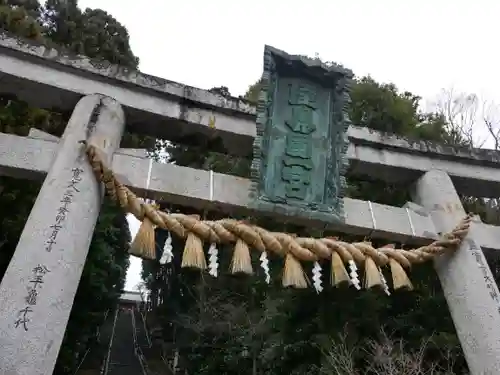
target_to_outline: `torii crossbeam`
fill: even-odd
[[[256,134],[255,108],[242,100],[222,97],[205,91],[111,65],[101,66],[84,57],[75,58],[45,47],[29,44],[0,32],[0,92],[16,94],[31,104],[49,108],[75,109],[61,140],[34,130],[27,138],[0,133],[0,174],[22,178],[45,180],[22,234],[12,260],[0,285],[0,369],[7,375],[51,375],[58,354],[101,204],[102,188],[95,179],[78,142],[85,138],[101,149],[106,160],[133,191],[149,198],[201,208],[209,207],[232,213],[269,215],[299,223],[415,244],[426,244],[442,233],[450,230],[466,215],[456,192],[484,197],[497,197],[500,186],[500,166],[498,153],[483,150],[463,151],[426,143],[418,143],[352,126],[348,131],[349,146],[347,153],[352,173],[373,175],[391,181],[415,183],[414,202],[402,208],[343,198],[346,221],[334,222],[303,216],[290,216],[283,212],[259,212],[249,201],[250,181],[232,176],[153,162],[140,150],[118,149],[125,126],[134,131],[178,141],[196,133],[199,137],[211,137],[215,128],[221,141],[215,150],[249,157]],[[475,221],[468,238],[457,252],[436,262],[436,268],[472,375],[500,373],[500,296],[481,249],[496,250],[500,248],[500,228]],[[32,280],[44,281],[36,300],[28,300],[27,287]]]

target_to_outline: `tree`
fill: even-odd
[[[82,54],[91,58],[98,58],[110,63],[119,65],[124,67],[137,68],[139,60],[132,52],[129,43],[129,34],[125,27],[105,11],[98,9],[92,9],[88,8],[83,12],[78,8],[76,0],[48,0],[45,8],[44,23],[47,30],[47,37],[59,46],[64,46],[74,53]]]
[[[124,214],[112,204],[105,202],[99,217],[78,289],[56,368],[55,374],[73,374],[87,351],[92,347],[91,354],[96,354],[99,363],[98,328],[103,322],[108,311],[114,308],[123,287],[128,263],[127,249],[130,241],[130,234]],[[85,55],[110,61],[131,68],[137,68],[138,60],[131,52],[126,29],[105,11],[88,9],[84,13],[79,9],[76,1],[49,0],[44,8],[35,0],[2,0],[0,4],[0,27],[17,35]],[[13,253],[20,235],[40,187],[39,183],[0,177],[0,205],[3,209],[0,218],[0,275],[3,275]],[[32,126],[57,136],[62,134],[70,113],[61,113],[33,108],[11,96],[2,95],[0,99],[0,131],[26,136]],[[154,146],[154,140],[126,133],[124,139],[125,147],[140,147],[146,144]]]
[[[430,371],[432,367],[446,367],[451,364],[455,370],[466,367],[440,285],[432,267],[419,267],[412,275],[417,290],[409,294],[400,291],[388,299],[375,291],[358,292],[344,289],[328,289],[317,295],[313,290],[295,291],[284,290],[279,284],[279,260],[273,260],[275,267],[274,283],[270,286],[261,284],[258,277],[250,280],[228,275],[221,276],[215,281],[207,277],[186,277],[186,272],[177,269],[178,278],[183,280],[183,292],[169,298],[167,302],[157,307],[156,314],[162,316],[160,327],[164,332],[175,330],[175,335],[163,335],[165,356],[180,356],[185,369],[198,373],[210,373],[216,370],[222,374],[323,374],[328,368],[326,362],[331,354],[342,350],[340,343],[330,340],[345,331],[350,340],[360,346],[377,343],[377,349],[388,347],[389,343],[380,338],[383,327],[393,335],[391,343],[400,343],[399,361],[425,359],[422,371]],[[456,145],[467,144],[461,133],[452,133],[443,113],[423,111],[419,105],[421,97],[409,92],[400,92],[395,85],[379,83],[369,77],[356,78],[352,89],[350,113],[354,124],[407,137]],[[248,177],[251,170],[244,160],[211,152],[201,146],[197,147],[169,144],[169,162],[187,166]],[[410,199],[407,187],[348,175],[349,196],[386,204],[401,205]],[[352,352],[352,364],[359,374],[377,374],[381,367],[374,368],[371,355],[362,350]],[[271,230],[285,230],[311,236],[310,228],[293,228],[260,220],[260,224]],[[219,252],[221,273],[227,271],[232,250],[223,249]],[[261,85],[258,81],[250,87],[244,98],[255,103],[258,99]],[[442,356],[441,347],[449,347],[453,358]],[[216,212],[198,213],[209,218],[217,218],[222,215]],[[259,330],[259,337],[249,334],[249,325]],[[181,254],[183,243],[179,242],[174,246],[176,254]],[[156,271],[148,267],[144,268],[150,280]],[[251,357],[244,357],[252,347]],[[425,351],[421,350],[422,342],[426,342]],[[179,208],[164,205],[174,211]],[[273,301],[272,306],[263,301]],[[364,240],[354,237],[349,240]],[[172,305],[184,307],[174,309]]]
[[[20,6],[19,3],[24,3],[21,1],[8,1],[4,0],[0,2],[0,27],[3,29],[8,30],[20,36],[38,41],[42,41],[42,29],[36,19],[38,17],[39,5],[37,0],[27,2],[26,6]],[[14,8],[13,6],[18,6]]]
[[[258,80],[257,82],[249,86],[249,87],[243,98],[250,101],[250,102],[257,103],[259,98],[260,92],[262,88],[262,80]]]
[[[499,125],[500,121],[500,113],[498,104],[474,93],[458,92],[452,88],[448,89],[443,89],[431,105],[434,110],[445,118],[450,133],[458,134],[466,141],[464,146],[471,147],[481,147],[485,146],[496,150],[500,150],[500,129]]]

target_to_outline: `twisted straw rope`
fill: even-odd
[[[193,233],[201,239],[210,243],[234,243],[239,239],[243,241],[250,247],[262,252],[268,250],[284,257],[289,252],[298,259],[302,261],[316,261],[320,259],[329,259],[334,251],[338,253],[345,263],[352,260],[358,263],[363,263],[366,257],[372,258],[379,267],[387,265],[392,258],[405,268],[410,268],[412,263],[421,263],[427,261],[448,251],[456,249],[468,233],[469,228],[472,217],[468,215],[454,230],[428,245],[410,250],[396,249],[389,247],[384,247],[376,249],[366,242],[356,243],[347,243],[331,237],[318,239],[314,238],[298,237],[285,233],[268,231],[258,226],[231,219],[224,219],[215,221],[199,220],[195,217],[177,213],[168,214],[159,210],[153,205],[145,203],[126,187],[117,180],[112,170],[105,166],[100,156],[97,148],[82,141],[85,146],[85,150],[96,178],[104,184],[108,195],[121,206],[123,210],[134,215],[138,220],[143,221],[146,217],[154,224],[162,229],[171,231],[182,238],[186,238],[189,233]]]

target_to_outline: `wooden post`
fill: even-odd
[[[456,252],[436,260],[435,265],[463,351],[472,375],[489,375],[500,374],[500,294],[486,260],[480,247],[475,240],[474,223],[467,238]],[[433,220],[438,231],[447,232],[453,229],[466,214],[451,179],[446,172],[439,170],[430,170],[416,183],[415,200],[430,211]]]
[[[55,365],[90,244],[102,201],[102,188],[95,178],[79,141],[88,139],[104,151],[105,160],[109,163],[120,142],[124,129],[124,114],[120,104],[110,98],[95,94],[82,98],[76,106],[65,130],[56,156],[44,182],[21,235],[16,250],[0,285],[0,372],[4,375],[51,375]]]

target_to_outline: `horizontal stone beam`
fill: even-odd
[[[83,56],[76,57],[54,49],[22,40],[0,31],[0,93],[13,94],[33,105],[43,108],[71,111],[82,96],[97,93],[111,97],[121,103],[125,110],[127,126],[132,131],[177,142],[197,144],[208,141],[214,150],[244,156],[251,155],[253,139],[256,133],[255,120],[255,108],[242,99],[228,98],[203,90],[163,79],[100,61],[95,61]]]
[[[70,111],[82,95],[100,93],[114,98],[124,106],[126,113],[127,125],[133,131],[175,141],[196,144],[207,144],[214,150],[247,157],[251,155],[253,139],[256,133],[255,118],[255,107],[242,99],[228,98],[203,90],[106,63],[94,61],[86,57],[75,57],[60,51],[20,40],[0,31],[0,92],[15,94],[30,103],[45,108],[57,108]],[[450,175],[459,193],[485,197],[496,197],[500,186],[500,154],[496,151],[477,149],[459,149],[421,141],[415,141],[354,126],[349,129],[351,172],[385,179],[392,182],[411,183],[420,177],[422,173],[432,168],[444,170]]]
[[[71,111],[81,96],[94,93],[100,93],[114,98],[122,104],[126,112],[127,124],[132,131],[180,142],[195,144],[205,144],[214,150],[248,157],[252,151],[252,144],[256,133],[255,120],[255,108],[243,100],[223,97],[206,91],[102,62],[97,62],[85,57],[74,57],[57,50],[25,42],[0,31],[0,92],[15,94],[30,103],[45,108],[57,108]],[[447,147],[423,141],[416,142],[403,138],[353,126],[349,130],[350,147],[348,152],[351,173],[407,184],[416,180],[425,172],[433,168],[444,170],[450,175],[459,193],[473,196],[496,197],[500,188],[500,154],[496,151],[476,149],[472,150]]]
[[[348,133],[350,142],[348,153],[348,157],[350,161],[350,173],[357,175],[369,176],[389,182],[394,182],[406,184],[414,182],[424,173],[432,169],[444,170],[450,175],[457,191],[465,195],[480,197],[497,198],[500,187],[500,153],[493,150],[460,148],[440,145],[432,142],[410,140],[402,137],[382,133],[366,128],[351,126]]]
[[[0,175],[9,176],[24,179],[40,179],[44,178],[54,158],[58,148],[57,140],[44,139],[31,137],[24,137],[8,134],[0,133]]]
[[[204,209],[216,209],[230,214],[238,214],[254,216],[267,214],[248,209],[250,181],[242,178],[179,166],[154,162],[135,150],[120,149],[114,156],[113,168],[124,183],[141,196],[172,203]],[[344,203],[346,214],[346,222],[327,227],[340,232],[369,236],[416,245],[427,243],[438,235],[430,217],[417,206],[412,204],[402,208],[390,206],[353,199],[345,198]],[[50,166],[57,150],[58,144],[53,138],[43,137],[37,132],[32,132],[32,137],[22,137],[0,133],[0,173],[17,177],[39,179],[43,177]],[[500,249],[500,228],[475,222],[478,240],[484,249]],[[280,220],[325,228],[325,223],[314,221],[306,217],[291,217],[277,213],[266,213]]]

